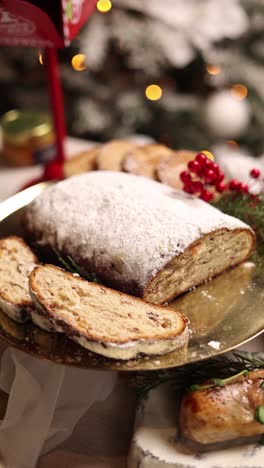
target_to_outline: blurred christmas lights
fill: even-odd
[[[219,66],[211,64],[208,64],[206,67],[207,72],[211,75],[214,75],[215,76],[221,73],[221,68]]]
[[[240,83],[233,85],[231,88],[231,92],[232,94],[236,99],[243,100],[247,97],[248,91],[247,87],[242,84],[238,84]]]
[[[101,13],[105,13],[111,10],[112,6],[112,2],[109,0],[98,0],[97,3],[97,8]]]
[[[145,94],[147,98],[147,99],[155,101],[160,99],[162,95],[162,89],[159,85],[155,84],[150,84],[152,85],[147,86],[145,90]]]
[[[86,61],[86,56],[83,54],[76,54],[72,59],[72,66],[74,70],[78,71],[82,71],[86,69],[87,68]]]
[[[43,65],[44,61],[43,60],[43,55],[41,51],[39,51],[38,54],[38,59],[40,64]]]

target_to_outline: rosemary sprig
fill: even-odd
[[[264,369],[264,353],[235,352],[230,356],[224,356],[217,358],[211,358],[200,363],[188,364],[177,368],[159,371],[154,371],[138,373],[134,379],[132,384],[137,396],[141,399],[146,397],[149,391],[165,383],[170,383],[176,391],[183,391],[190,388],[193,384],[197,385],[202,384],[206,381],[216,378],[218,382],[224,379],[237,377],[238,373],[246,372],[258,369]]]
[[[210,383],[203,385],[196,384],[192,385],[189,389],[191,391],[195,391],[209,389],[215,387],[221,387],[225,386],[243,376],[243,377],[247,377],[249,372],[247,371],[249,370],[244,370],[232,376],[231,376],[224,379],[214,378],[216,379],[211,379]]]
[[[69,256],[63,257],[57,249],[53,247],[52,249],[54,254],[55,255],[57,260],[61,265],[64,268],[68,271],[74,274],[77,274],[88,281],[97,283],[102,284],[102,283],[98,278],[95,273],[90,273],[86,271],[81,267],[77,264],[73,258]]]

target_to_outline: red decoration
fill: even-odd
[[[65,158],[64,151],[64,141],[66,133],[62,93],[58,67],[56,48],[68,46],[72,40],[93,10],[97,2],[96,0],[38,0],[37,5],[35,0],[1,0],[0,7],[0,45],[23,46],[27,46],[41,48],[45,48],[45,58],[44,63],[47,69],[47,73],[49,89],[50,102],[56,136],[56,165],[52,161],[45,170],[43,177],[48,180],[62,178],[62,165]]]
[[[260,177],[261,173],[261,171],[259,169],[255,168],[253,168],[250,172],[250,176],[255,179],[258,179]]]
[[[201,194],[202,201],[203,200],[207,202],[210,202],[213,198],[214,194],[213,196],[213,193],[208,190],[203,190]]]
[[[233,191],[239,191],[240,189],[240,184],[241,184],[238,180],[234,179],[232,179],[229,183],[228,188]]]
[[[96,0],[38,0],[38,7],[35,0],[2,0],[0,8],[0,44],[16,46],[27,46],[40,48],[49,47],[63,47],[68,46],[92,12],[96,4]]]
[[[198,175],[201,173],[201,167],[202,169],[201,163],[196,160],[195,160],[188,162],[188,167],[190,171]]]
[[[48,165],[47,165],[44,171],[44,174],[43,179],[46,180],[59,180],[63,178],[63,165],[58,161],[53,161]]]

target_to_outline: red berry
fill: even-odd
[[[190,182],[191,180],[191,176],[188,171],[184,171],[180,173],[180,179],[183,183]]]
[[[238,180],[234,179],[232,179],[229,183],[228,188],[229,186],[229,189],[233,191],[237,191],[240,190],[240,186],[241,184]]]
[[[215,163],[208,158],[207,157],[203,164],[203,168],[205,169],[209,168],[207,169],[214,167],[214,165]]]
[[[213,197],[213,193],[207,190],[203,190],[201,194],[202,201],[203,200],[207,202],[210,202],[211,201]]]
[[[191,186],[193,191],[193,193],[201,193],[203,191],[204,185],[199,181],[194,181]]]
[[[58,180],[63,178],[63,168],[62,163],[61,163],[57,161],[52,161],[45,167],[44,174],[44,180]]]
[[[220,169],[219,172],[217,176],[217,182],[222,182],[224,180],[225,176],[225,175]]]
[[[188,167],[191,172],[199,175],[201,172],[201,165],[198,161],[194,160],[188,163]]]
[[[217,192],[222,193],[226,190],[227,190],[227,185],[221,181],[219,182],[217,182],[216,187],[215,185]]]
[[[210,167],[210,169],[214,171],[216,173],[214,174],[219,174],[220,170],[220,169],[217,163],[213,162],[212,163]]]
[[[198,153],[195,158],[196,161],[203,165],[204,162],[208,159],[205,154],[201,153]]]
[[[261,173],[261,171],[259,169],[255,168],[253,168],[250,172],[250,176],[255,179],[258,179],[260,177]]]
[[[185,183],[184,186],[184,188],[183,188],[185,192],[192,194],[194,193],[193,190],[191,183]]]
[[[214,182],[215,181],[217,176],[216,176],[215,172],[211,169],[206,169],[204,172],[203,176],[206,183],[210,184]]]
[[[248,185],[245,183],[241,183],[240,186],[240,190],[245,193],[248,193],[249,189]]]

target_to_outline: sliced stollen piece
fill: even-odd
[[[183,188],[183,184],[180,179],[180,175],[183,171],[187,170],[187,166],[190,161],[194,160],[197,153],[187,150],[179,150],[172,153],[167,157],[161,160],[157,168],[157,176],[160,181],[174,188],[181,189]]]
[[[89,272],[94,272],[107,285],[133,295],[139,296],[150,302],[159,304],[169,301],[183,292],[215,276],[230,267],[242,262],[250,255],[255,243],[254,233],[248,226],[239,220],[224,214],[204,201],[155,181],[125,173],[102,171],[95,171],[65,180],[47,189],[27,207],[24,222],[27,231],[32,240],[43,247],[48,246],[56,249],[64,255],[72,256],[73,260]]]
[[[129,141],[125,140],[113,140],[101,146],[97,154],[96,161],[96,165],[98,170],[102,170],[121,171],[122,169],[122,162],[126,154],[136,146],[135,144]]]
[[[31,272],[36,266],[37,262],[37,258],[23,240],[22,238],[14,236],[10,236],[0,240],[0,307],[4,313],[14,320],[21,323],[28,321],[32,310],[32,303],[28,286],[28,277]]]
[[[96,156],[99,150],[100,146],[96,145],[89,149],[81,152],[65,162],[63,168],[64,176],[67,177],[94,170],[96,166]]]
[[[68,336],[86,348],[103,356],[118,359],[129,359],[134,358],[141,353],[148,355],[157,355],[166,353],[186,345],[188,340],[187,318],[179,312],[162,307],[149,304],[143,301],[94,283],[89,282],[72,274],[52,265],[44,265],[35,269],[30,276],[30,291],[33,303],[45,317],[49,319],[55,326],[59,326]]]
[[[123,170],[130,173],[147,177],[152,179],[156,179],[156,169],[161,160],[169,155],[173,151],[165,145],[157,144],[148,144],[140,147],[136,147],[125,156],[123,163]]]

